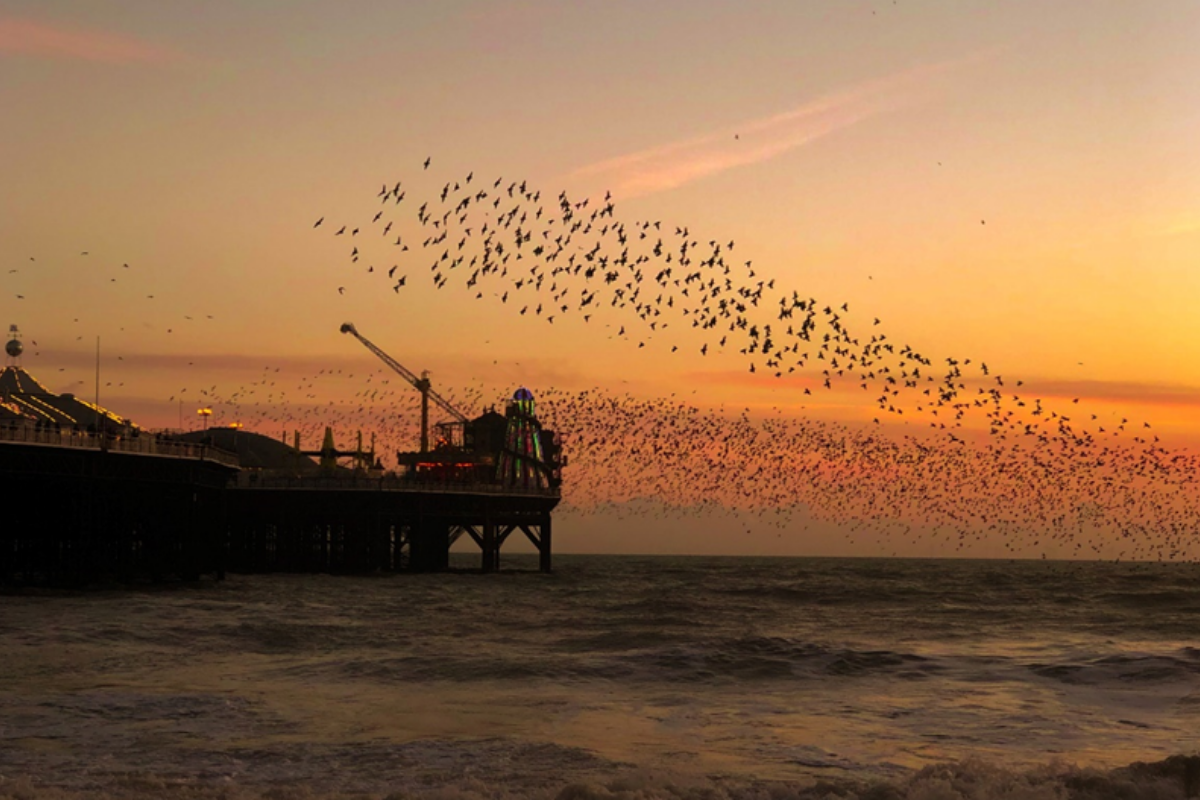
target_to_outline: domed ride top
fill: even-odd
[[[8,356],[14,358],[20,356],[23,352],[23,345],[18,339],[10,339],[5,346],[5,350]]]
[[[532,401],[534,398],[531,392],[526,387],[521,387],[513,394],[513,399],[517,401]]]

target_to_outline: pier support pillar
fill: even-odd
[[[499,568],[499,544],[496,525],[493,520],[489,518],[483,523],[481,549],[482,553],[481,560],[481,568],[484,573],[497,572]]]
[[[409,547],[410,569],[416,572],[429,572],[444,571],[448,568],[449,554],[449,524],[443,520],[429,517],[420,517],[412,529]]]
[[[552,571],[551,550],[551,544],[552,540],[551,531],[551,518],[548,513],[543,519],[540,527],[539,546],[539,568],[541,572],[548,573]]]

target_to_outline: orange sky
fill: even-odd
[[[936,357],[962,354],[986,361],[1052,403],[1079,399],[1092,413],[1147,418],[1174,444],[1200,443],[1200,327],[1194,310],[1200,287],[1200,6],[1190,0],[1022,2],[726,2],[715,0],[341,3],[129,2],[107,10],[90,3],[8,0],[0,11],[0,310],[33,341],[24,364],[53,389],[85,392],[96,335],[103,337],[107,405],[152,425],[175,425],[179,390],[255,380],[265,365],[288,364],[300,375],[333,366],[375,369],[364,350],[336,330],[348,318],[412,369],[432,369],[436,386],[602,385],[647,396],[685,395],[702,404],[784,408],[834,419],[868,419],[872,409],[829,396],[802,403],[795,385],[745,373],[742,359],[613,338],[620,316],[560,320],[549,337],[545,324],[453,283],[440,291],[417,278],[399,295],[347,264],[341,243],[311,231],[314,219],[366,221],[380,183],[404,180],[416,195],[464,174],[527,179],[550,195],[613,192],[623,219],[659,219],[737,245],[762,276],[826,302],[849,301],[856,325],[879,317],[890,336]],[[747,543],[713,527],[700,551],[826,552],[803,538]]]

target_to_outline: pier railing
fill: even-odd
[[[108,451],[187,459],[210,460],[235,468],[240,465],[237,455],[212,446],[164,439],[151,434],[131,435],[98,434],[71,429],[38,427],[26,425],[0,425],[0,444],[4,442]]]
[[[237,477],[237,487],[247,489],[325,490],[476,494],[541,497],[560,497],[560,489],[556,487],[523,487],[507,486],[497,483],[426,480],[390,475],[377,476],[357,475],[348,476],[330,475],[299,476],[273,474],[244,470]]]

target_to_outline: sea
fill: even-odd
[[[232,575],[220,582],[64,591],[21,588],[0,593],[0,798],[356,798],[767,799],[805,798],[1038,800],[1054,798],[1183,798],[1200,796],[1200,567],[1192,564],[945,560],[558,556],[553,574],[538,574],[534,557],[506,556],[500,574]]]

